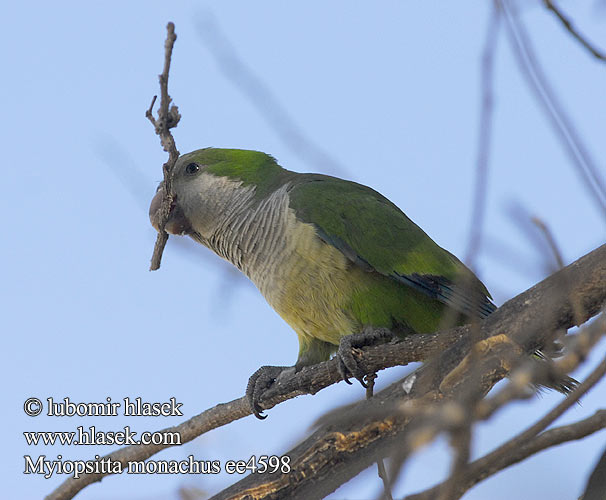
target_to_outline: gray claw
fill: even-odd
[[[339,361],[338,365],[339,371],[343,379],[346,383],[351,384],[349,380],[349,376],[353,376],[355,378],[365,387],[367,387],[363,379],[365,373],[359,366],[358,361],[354,358],[353,350],[357,344],[357,335],[349,335],[341,339],[337,353],[337,356]]]
[[[352,382],[349,381],[349,376],[348,374],[349,372],[343,360],[343,358],[340,352],[337,352],[338,367],[337,365],[339,373],[341,376],[342,380],[346,382],[347,384],[352,385]]]

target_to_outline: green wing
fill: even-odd
[[[321,239],[337,248],[353,263],[369,271],[375,271],[413,288],[469,316],[485,317],[496,309],[484,285],[453,255],[439,246],[395,205],[382,195],[368,187],[356,183],[317,174],[301,174],[290,190],[290,204],[301,221],[314,224]]]

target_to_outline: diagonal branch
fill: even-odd
[[[345,175],[347,170],[322,147],[305,134],[303,130],[267,84],[247,63],[238,53],[214,16],[209,13],[197,23],[200,37],[216,62],[219,69],[228,80],[244,95],[283,142],[288,147],[306,163],[315,164],[319,170],[331,172],[340,175]]]
[[[590,43],[573,25],[569,18],[563,14],[561,10],[554,4],[552,0],[543,0],[545,7],[553,13],[559,20],[565,29],[592,55],[597,59],[603,62],[606,62],[606,55]]]

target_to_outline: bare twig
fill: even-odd
[[[538,102],[542,106],[560,141],[584,184],[599,208],[601,215],[606,219],[606,187],[600,173],[600,169],[596,165],[568,116],[564,111],[542,70],[535,55],[530,39],[510,0],[497,0],[503,11],[511,46],[522,73],[526,78]]]
[[[587,436],[606,427],[606,410],[602,409],[597,411],[594,415],[585,419],[572,424],[551,429],[540,434],[527,443],[523,445],[515,452],[509,456],[507,462],[502,462],[500,465],[507,467],[537,453],[539,451],[573,440],[577,440]]]
[[[386,500],[393,500],[393,496],[392,498],[390,483],[384,463],[383,459],[379,459],[377,462],[378,474],[382,481],[383,487],[383,493],[382,497]]]
[[[473,418],[477,420],[485,420],[492,416],[497,410],[503,407],[510,401],[517,399],[525,399],[535,394],[530,389],[530,384],[544,383],[549,380],[565,373],[569,373],[578,367],[598,341],[606,334],[606,316],[602,315],[596,320],[585,326],[577,333],[569,344],[566,355],[561,359],[554,363],[549,362],[530,360],[511,373],[509,382],[505,387],[492,397],[483,399],[475,406]]]
[[[535,216],[531,216],[524,207],[517,205],[512,205],[510,210],[512,217],[516,219],[519,228],[524,231],[530,242],[536,247],[539,254],[543,256],[543,265],[546,274],[551,274],[564,266],[564,260],[553,235],[545,222]],[[549,256],[553,257],[550,260]],[[582,312],[577,313],[582,315]]]
[[[465,422],[460,427],[453,430],[450,437],[454,455],[449,479],[443,483],[443,487],[438,490],[436,498],[439,500],[454,500],[458,498],[457,492],[465,470],[467,469],[470,456],[472,432],[472,421],[467,414],[463,420]]]
[[[557,264],[557,269],[560,269],[564,267],[564,260],[561,252],[550,229],[544,221],[538,217],[535,216],[531,218],[532,223],[536,225],[544,236],[547,243]]]
[[[572,406],[576,404],[584,394],[597,384],[606,373],[606,360],[603,360],[583,382],[577,387],[573,391],[570,396],[564,399],[548,413],[530,427],[495,450],[483,458],[482,466],[480,469],[485,471],[489,469],[491,464],[496,464],[502,461],[515,450],[522,446],[545,429],[554,421]]]
[[[337,161],[323,148],[308,137],[299,126],[291,115],[268,86],[239,55],[236,49],[231,43],[229,39],[223,32],[219,23],[211,13],[207,13],[204,18],[200,20],[198,25],[199,35],[224,75],[240,92],[244,94],[278,136],[294,153],[307,162],[316,165],[319,169],[343,176],[347,171],[345,167]]]
[[[153,109],[157,96],[153,97],[151,104],[145,115],[153,125],[156,133],[160,138],[163,149],[169,153],[169,160],[163,165],[164,185],[164,195],[160,209],[158,233],[151,261],[150,270],[155,270],[159,269],[164,248],[168,239],[168,235],[165,230],[165,226],[168,219],[173,200],[172,183],[172,171],[179,156],[174,139],[170,131],[171,128],[176,127],[181,117],[178,111],[178,107],[174,105],[170,106],[172,100],[168,92],[168,81],[173,48],[177,37],[173,22],[168,22],[167,27],[167,37],[165,43],[165,54],[163,71],[159,76],[159,80],[161,92],[161,100],[157,120],[153,115]]]
[[[381,498],[388,500],[393,500],[391,492],[390,482],[385,467],[383,459],[379,458],[377,461],[377,466],[378,474],[383,484],[383,492]],[[366,391],[366,399],[368,400],[372,398],[374,393],[374,389],[375,381],[377,377],[376,373],[372,373],[367,375],[366,375],[365,379],[367,384]]]
[[[589,42],[572,24],[569,18],[563,14],[561,10],[550,0],[543,0],[545,7],[553,13],[559,20],[565,29],[592,55],[597,59],[606,63],[606,55]]]
[[[543,235],[548,245],[557,264],[557,269],[563,268],[565,264],[560,250],[550,229],[544,221],[538,217],[535,216],[531,218],[531,222],[536,225]]]
[[[530,427],[485,456],[469,464],[458,484],[455,499],[459,497],[474,485],[501,470],[524,459],[540,450],[568,440],[578,439],[603,428],[606,424],[606,410],[599,411],[593,417],[564,428],[555,429],[539,434],[543,430],[573,405],[606,374],[606,360],[603,360],[593,371],[586,380],[575,389],[572,394],[555,407],[551,411]],[[438,485],[428,490],[406,497],[406,500],[428,500],[433,499],[443,486]]]
[[[480,248],[486,207],[486,201],[488,186],[488,174],[489,156],[493,126],[494,90],[494,61],[499,33],[500,23],[500,11],[495,3],[493,3],[487,28],[481,62],[481,85],[482,89],[480,111],[478,147],[476,162],[476,173],[473,208],[470,226],[470,232],[465,262],[473,270],[474,264]],[[472,435],[471,429],[472,421],[469,414],[469,410],[473,405],[473,399],[480,396],[469,394],[468,405],[459,406],[462,414],[461,425],[456,426],[451,430],[450,440],[454,455],[450,478],[436,496],[440,500],[449,500],[456,489],[462,470],[466,467],[469,460]],[[479,339],[479,328],[477,324],[472,324],[472,343],[475,344]],[[472,358],[470,362],[475,363],[476,350],[472,349]],[[470,383],[475,387],[475,380]]]
[[[492,132],[494,100],[493,79],[494,57],[497,45],[500,23],[500,9],[493,5],[488,23],[481,63],[481,86],[482,90],[479,127],[478,151],[476,161],[476,171],[474,197],[468,244],[465,261],[468,266],[473,269],[473,264],[481,243],[482,230],[485,211],[488,177],[488,170],[489,156]]]

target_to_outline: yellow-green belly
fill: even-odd
[[[337,346],[342,336],[361,331],[364,326],[392,327],[396,324],[406,325],[408,329],[420,332],[428,332],[437,330],[443,309],[442,305],[391,278],[372,271],[368,271],[352,263],[337,249],[318,238],[313,225],[298,221],[292,216],[289,221],[289,229],[284,252],[273,272],[259,287],[270,304],[298,335],[302,352],[308,347],[315,338]]]

